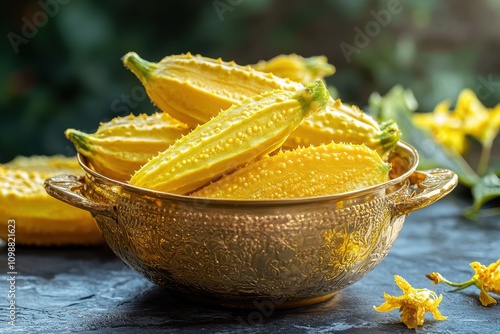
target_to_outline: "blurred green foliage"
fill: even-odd
[[[2,9],[0,25],[4,36],[0,49],[0,162],[5,162],[20,154],[74,154],[74,149],[63,133],[66,128],[72,127],[87,131],[94,131],[100,122],[129,113],[151,113],[156,109],[144,95],[136,78],[123,67],[120,59],[127,51],[135,51],[145,59],[157,61],[166,55],[189,51],[244,64],[270,58],[281,53],[296,53],[306,56],[324,54],[338,70],[327,82],[335,87],[343,100],[365,107],[372,91],[384,93],[397,84],[412,89],[422,111],[429,111],[441,100],[455,101],[460,90],[466,87],[474,89],[485,105],[491,106],[500,102],[500,34],[500,7],[495,0],[472,1],[392,0],[330,0],[318,1],[278,0],[140,1],[123,0],[99,1],[39,0],[9,2],[8,8]],[[347,44],[357,51],[347,56],[341,45]]]

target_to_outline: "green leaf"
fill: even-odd
[[[471,188],[479,179],[479,177],[459,153],[448,152],[438,143],[433,139],[429,133],[415,126],[412,121],[412,115],[419,106],[411,90],[402,87],[397,85],[383,96],[376,92],[370,96],[368,110],[372,115],[380,121],[394,120],[398,125],[403,134],[401,139],[414,147],[419,154],[419,168],[425,169],[441,167],[450,169],[457,173],[461,183]]]
[[[478,181],[474,185],[471,190],[474,199],[473,208],[473,212],[477,212],[485,203],[497,197],[500,197],[500,179],[497,175],[493,174],[487,174]]]

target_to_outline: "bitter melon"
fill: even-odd
[[[129,183],[136,186],[178,194],[186,194],[199,188],[223,174],[279,148],[293,130],[302,122],[303,118],[315,113],[324,108],[329,98],[328,91],[322,82],[318,80],[305,86],[301,91],[276,90],[257,95],[227,109],[177,141],[166,150],[152,159],[133,175]]]
[[[390,164],[384,162],[376,152],[363,145],[330,143],[326,145],[313,146],[287,151],[282,151],[272,156],[261,159],[245,166],[192,194],[193,196],[217,198],[238,199],[285,199],[337,194],[361,189],[385,182],[389,179]]]
[[[359,121],[352,121],[356,119],[355,112],[359,114],[364,113],[355,106],[349,107],[343,104],[338,99],[331,103],[330,102],[328,110],[317,113],[314,117],[307,118],[289,137],[283,145],[284,148],[291,149],[312,145],[326,144],[332,142],[342,143],[363,144],[377,151],[380,156],[384,158],[396,145],[401,136],[401,132],[394,121],[386,121],[378,126]]]
[[[85,156],[96,171],[103,175],[119,181],[126,181],[130,179],[131,175],[151,158],[167,148],[179,138],[191,131],[188,126],[174,119],[166,113],[159,112],[152,115],[143,114],[138,116],[131,115],[124,117],[117,117],[108,122],[101,124],[95,133],[90,134],[74,129],[67,129],[64,134],[75,146],[78,152]]]
[[[297,91],[301,89],[301,85],[288,79],[278,77],[270,73],[266,73],[255,70],[250,66],[240,66],[233,62],[225,62],[220,59],[214,59],[188,53],[179,55],[167,56],[158,63],[149,62],[141,58],[134,52],[129,52],[123,58],[123,62],[140,80],[144,86],[148,95],[158,108],[170,114],[175,118],[193,127],[204,123],[211,118],[232,105],[252,96],[275,89],[284,89]]]
[[[272,73],[277,76],[284,78],[288,78],[296,82],[307,83],[318,79],[322,79],[335,73],[335,67],[328,63],[326,56],[315,56],[305,58],[296,54],[291,54],[287,55],[281,54],[269,60],[261,60],[257,63],[252,65],[253,68],[259,71]]]
[[[256,70],[250,66],[240,66],[233,62],[225,62],[220,59],[214,59],[197,55],[186,54],[167,56],[158,63],[154,63],[143,60],[135,52],[129,52],[123,58],[123,62],[143,83],[150,98],[159,108],[192,127],[205,122],[233,104],[251,96],[275,89],[298,91],[302,85],[292,80]],[[291,136],[285,146],[292,148],[303,142],[311,139],[321,143],[328,143],[332,141],[359,143],[364,143],[384,156],[397,144],[401,134],[395,122],[381,129],[378,123],[370,116],[354,106],[349,106],[330,98],[325,112],[313,114],[307,122],[303,122]],[[303,137],[306,132],[308,138]]]
[[[47,194],[43,185],[46,178],[61,174],[82,175],[84,172],[78,164],[76,157],[57,156],[42,156],[18,157],[8,163],[0,165],[0,238],[8,241],[8,221],[15,223],[15,242],[19,245],[36,245],[40,246],[61,245],[86,245],[103,243],[102,237],[92,216],[89,212],[75,207],[58,200]]]

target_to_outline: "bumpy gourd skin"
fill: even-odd
[[[372,149],[377,151],[380,156],[384,158],[396,145],[401,136],[401,132],[394,121],[388,121],[381,124],[380,126],[363,122],[356,121],[356,113],[360,114],[364,113],[356,107],[348,107],[341,103],[339,99],[330,101],[329,108],[306,119],[289,137],[282,146],[287,149],[292,149],[305,146],[327,144],[331,142],[342,143],[363,144]]]
[[[79,165],[75,157],[57,156],[35,156],[25,157],[19,156],[10,162],[0,165],[0,238],[7,240],[8,229],[7,225],[10,220],[15,220],[15,240],[18,245],[34,245],[41,246],[64,245],[83,245],[100,244],[104,242],[92,216],[89,212],[58,200],[48,195],[43,186],[45,179],[56,175],[65,174],[80,175],[85,173]]]
[[[96,171],[103,175],[122,182],[128,181],[133,173],[159,152],[163,151],[181,137],[191,131],[188,126],[174,119],[170,115],[161,112],[150,115],[143,114],[138,116],[131,115],[124,117],[117,117],[108,122],[101,124],[95,133],[89,134],[73,129],[67,129],[64,134],[75,146],[78,152],[86,157]]]
[[[338,194],[361,189],[382,183],[389,179],[390,164],[384,162],[376,152],[363,145],[330,143],[330,144],[297,149],[290,151],[284,151],[249,164],[192,194],[193,196],[204,197],[247,200],[266,199],[286,199]]]
[[[241,103],[234,105],[180,139],[163,152],[152,159],[133,175],[128,183],[137,186],[167,192],[181,194],[186,194],[199,188],[225,173],[232,171],[237,167],[274,151],[279,148],[289,135],[302,121],[304,117],[322,110],[325,106],[329,97],[328,91],[321,80],[307,85],[298,92],[279,90],[264,93],[245,100]]]
[[[278,77],[287,78],[297,82],[307,83],[318,79],[322,79],[335,73],[335,67],[328,63],[326,56],[314,56],[305,58],[296,54],[281,54],[269,60],[262,60],[251,66],[256,70],[269,73],[272,73]]]
[[[124,63],[140,80],[144,86],[148,95],[158,108],[170,114],[174,117],[194,128],[198,125],[204,123],[221,111],[252,96],[271,90],[282,89],[297,91],[301,89],[302,85],[293,81],[255,70],[250,66],[241,66],[233,62],[225,62],[220,59],[213,59],[190,53],[165,57],[158,63],[149,62],[140,58],[135,52],[129,52],[123,58]]]
[[[256,70],[250,66],[241,66],[233,62],[227,62],[198,55],[187,54],[167,56],[158,63],[149,62],[142,59],[134,52],[129,52],[123,58],[124,64],[140,79],[152,101],[162,110],[192,127],[202,124],[233,104],[260,93],[276,89],[296,91],[301,88],[301,84],[292,80]],[[381,128],[373,118],[356,107],[342,104],[340,100],[330,99],[326,108],[322,113],[316,113],[300,125],[285,144],[285,148],[294,148],[304,144],[308,140],[315,137],[315,143],[345,142],[352,143],[364,143],[384,157],[395,147],[401,136],[396,123]]]

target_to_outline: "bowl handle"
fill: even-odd
[[[45,190],[50,196],[76,207],[89,211],[93,214],[100,214],[115,219],[116,217],[112,206],[110,206],[94,202],[86,198],[81,192],[81,190],[84,186],[84,182],[83,177],[78,177],[74,175],[58,175],[45,180],[44,185]]]
[[[434,169],[414,172],[410,177],[410,187],[413,191],[409,198],[406,198],[403,202],[395,203],[395,210],[397,215],[409,214],[413,211],[423,208],[437,201],[452,191],[458,183],[458,177],[456,173],[448,169],[440,168],[436,168]]]

